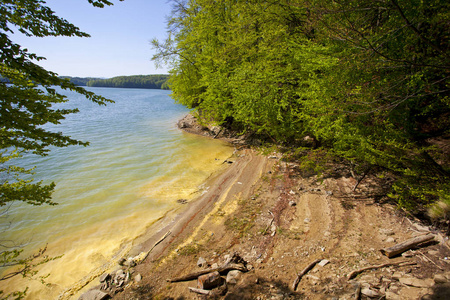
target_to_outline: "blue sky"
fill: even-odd
[[[151,59],[154,53],[149,42],[154,38],[164,39],[166,35],[166,18],[170,15],[171,5],[167,0],[126,0],[122,2],[111,0],[115,5],[103,8],[96,8],[89,4],[87,0],[46,0],[48,6],[54,10],[57,16],[64,18],[78,27],[83,31],[91,35],[91,38],[65,37],[59,37],[31,38],[18,34],[11,36],[12,40],[40,56],[46,57],[47,60],[39,62],[41,66],[60,75],[87,77],[112,77],[122,75],[165,74],[169,71],[165,68],[157,69]]]

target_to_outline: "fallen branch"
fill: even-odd
[[[423,253],[420,251],[418,251],[425,259],[433,264],[442,271],[444,271],[444,269],[442,268],[429,258]]]
[[[308,265],[305,269],[298,274],[297,277],[294,282],[292,287],[294,291],[296,290],[299,283],[302,277],[312,269],[313,269],[316,264],[318,263],[323,259],[318,259]]]
[[[356,289],[354,297],[355,300],[360,300],[361,292],[361,284],[359,283],[357,283]]]
[[[171,231],[168,231],[162,238],[155,243],[151,249],[147,252],[145,256],[142,260],[141,263],[146,259],[153,249],[165,239],[171,234]]]
[[[389,263],[373,266],[371,266],[367,267],[352,271],[352,272],[347,275],[348,280],[350,280],[357,276],[359,274],[367,270],[370,270],[382,268],[390,266],[402,266],[413,265],[417,264],[415,262],[411,262],[401,261],[402,262],[393,263]]]
[[[189,287],[189,290],[192,292],[203,295],[211,295],[211,291],[197,288]]]
[[[391,258],[408,250],[415,247],[416,246],[425,242],[433,240],[436,236],[432,234],[428,234],[426,235],[418,236],[416,237],[388,248],[383,249],[379,250],[385,255],[390,258]]]
[[[275,217],[273,213],[269,210],[268,212],[272,215],[272,218],[269,224],[263,232],[263,234],[264,236],[269,228],[270,228],[274,221]]]
[[[356,190],[358,186],[366,176],[369,172],[371,168],[368,169],[368,170],[363,173],[361,177],[357,180],[357,182],[354,187],[352,191],[352,192],[356,192],[354,191]]]
[[[226,273],[233,270],[238,270],[242,272],[247,272],[248,270],[244,265],[240,264],[230,264],[228,265],[216,268],[204,270],[192,273],[187,275],[172,279],[168,279],[167,281],[172,283],[175,282],[188,281],[196,279],[200,276],[206,274],[217,271],[220,273]]]

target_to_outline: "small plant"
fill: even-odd
[[[201,246],[196,243],[192,244],[190,244],[180,249],[179,248],[178,254],[184,256],[189,256],[194,255],[200,252],[201,248]]]

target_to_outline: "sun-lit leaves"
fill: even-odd
[[[157,52],[155,58],[172,64],[171,86],[176,100],[196,110],[207,120],[265,136],[272,141],[295,145],[307,135],[316,139],[315,145],[366,169],[371,165],[390,171],[397,177],[391,196],[404,206],[408,203],[427,204],[437,199],[436,190],[448,190],[449,166],[437,163],[430,153],[430,138],[450,135],[449,74],[449,1],[434,0],[426,2],[414,0],[405,1],[357,0],[331,1],[322,0],[270,1],[226,1],[197,0],[193,1],[174,1],[174,13],[169,21],[170,37],[164,42],[153,41]]]

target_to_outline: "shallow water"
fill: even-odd
[[[0,284],[0,289],[23,289],[29,285],[29,299],[54,299],[63,291],[95,270],[107,267],[110,262],[128,251],[134,239],[145,232],[146,228],[168,211],[181,205],[175,200],[192,198],[199,187],[212,173],[220,168],[223,161],[231,155],[234,149],[223,142],[183,133],[176,128],[176,121],[188,112],[186,108],[173,102],[168,91],[135,89],[88,88],[93,91],[117,102],[103,108],[86,100],[78,94],[65,92],[70,100],[64,107],[79,107],[80,113],[68,116],[58,127],[48,127],[78,139],[91,142],[89,147],[72,146],[67,148],[54,148],[48,157],[29,156],[21,160],[21,165],[27,167],[36,166],[35,179],[57,183],[53,199],[59,205],[36,207],[17,203],[11,207],[8,218],[2,220],[4,226],[9,223],[7,230],[1,233],[1,240],[12,240],[16,243],[27,244],[26,252],[30,253],[48,244],[48,254],[54,256],[65,254],[59,259],[44,265],[39,275],[51,274],[46,281],[51,285],[46,287],[35,281],[16,280]]]

